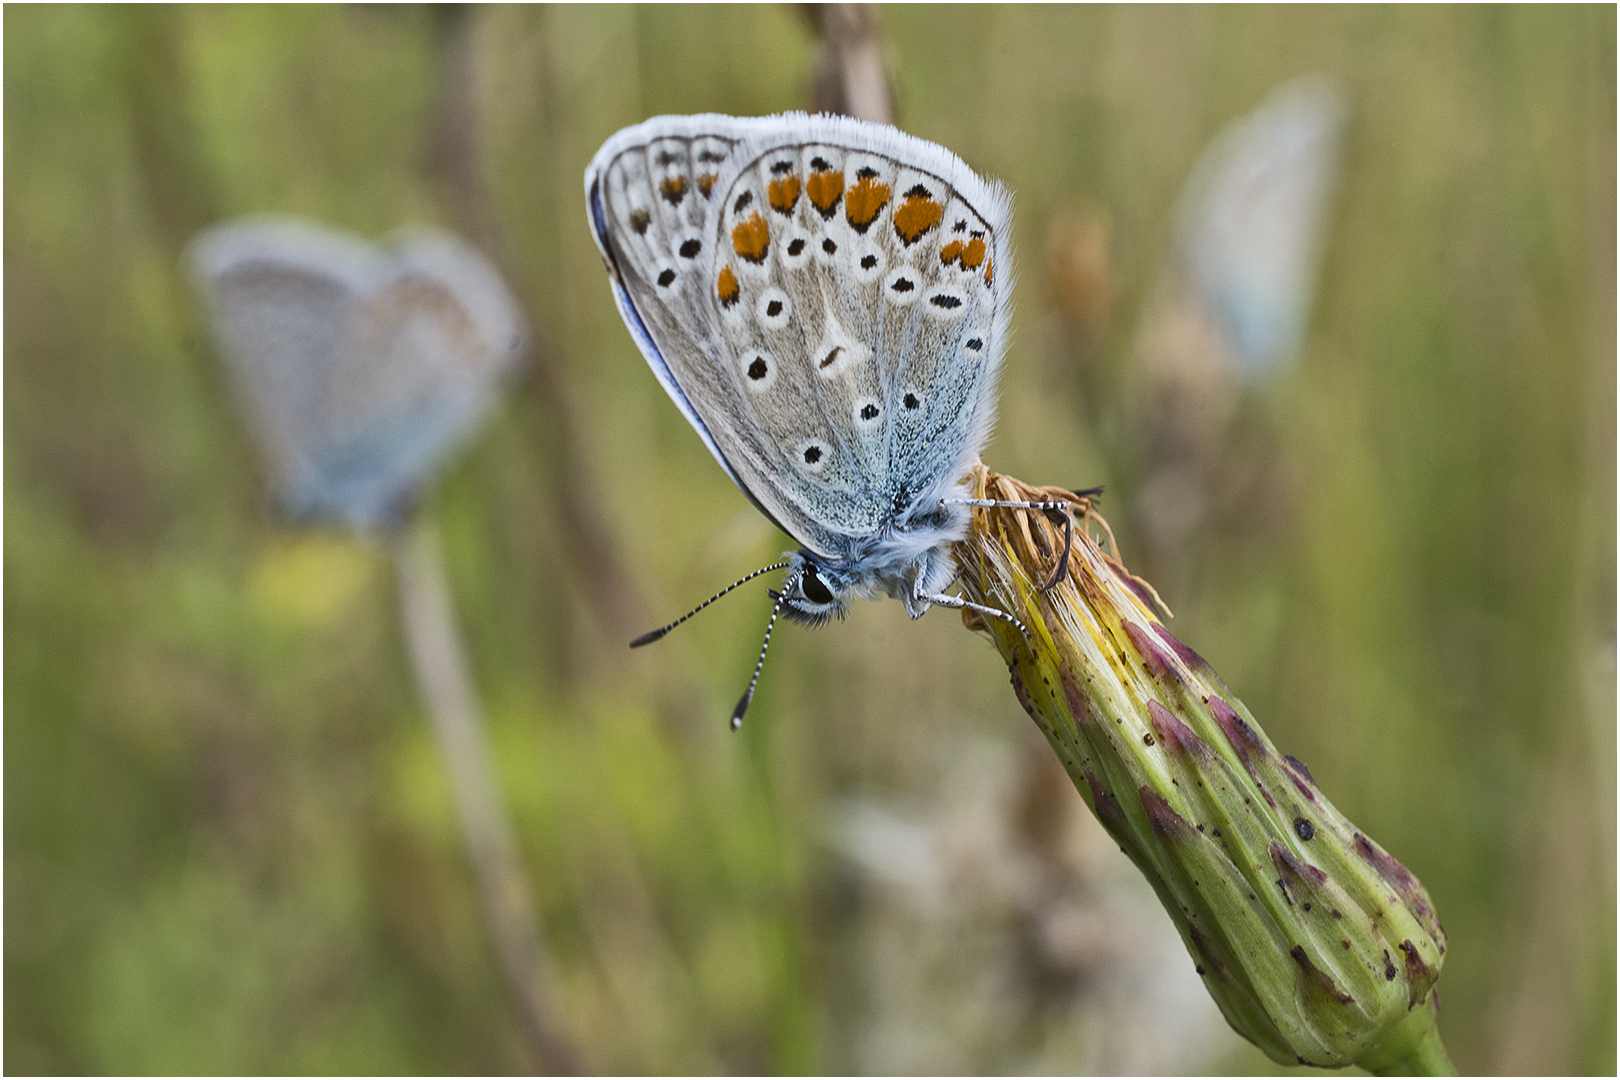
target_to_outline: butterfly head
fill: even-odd
[[[793,620],[812,627],[821,625],[836,617],[842,619],[847,613],[851,601],[858,593],[854,576],[844,568],[829,564],[808,550],[802,549],[785,557],[790,567],[779,596],[784,614]]]

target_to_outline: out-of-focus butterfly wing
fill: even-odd
[[[1224,327],[1241,378],[1261,379],[1287,364],[1298,351],[1314,283],[1332,186],[1337,172],[1344,105],[1333,85],[1320,77],[1304,77],[1278,87],[1261,105],[1223,130],[1201,157],[1181,196],[1176,233],[1181,270]]]
[[[526,337],[521,315],[499,276],[480,254],[452,235],[425,231],[401,236],[383,250],[335,230],[290,218],[253,218],[218,225],[198,236],[191,249],[192,266],[283,505],[295,516],[335,519],[360,527],[387,525],[440,460],[474,430],[493,402],[496,380],[520,358]]]

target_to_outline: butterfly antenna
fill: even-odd
[[[784,593],[776,594],[776,601],[766,628],[760,654],[747,689],[734,710],[731,720],[731,726],[734,731],[740,728],[743,716],[750,704],[761,673],[771,638],[771,634],[785,600],[788,589],[784,589]]]
[[[643,634],[630,642],[628,647],[637,648],[657,640],[730,592],[763,574],[788,567],[791,564],[785,561],[756,570],[716,594],[673,622],[659,629]]]

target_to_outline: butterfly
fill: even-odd
[[[1303,336],[1336,174],[1346,110],[1341,91],[1323,76],[1305,75],[1277,87],[1256,109],[1223,129],[1201,156],[1180,197],[1175,232],[1181,271],[1224,332],[1239,378],[1255,384],[1282,371],[1296,356]]]
[[[266,457],[279,500],[293,517],[332,520],[364,530],[396,527],[431,471],[477,429],[497,399],[497,383],[522,359],[528,335],[519,307],[491,264],[466,242],[446,233],[417,229],[377,247],[351,234],[297,218],[257,216],[216,224],[193,240],[189,252],[194,277]]]
[[[616,133],[600,148],[584,174],[589,219],[624,322],[663,387],[742,494],[801,547],[731,587],[773,570],[786,569],[752,680],[732,716],[737,727],[752,696],[778,614],[812,626],[845,614],[854,598],[898,597],[914,619],[936,604],[1018,620],[944,592],[958,574],[949,548],[967,533],[971,504],[965,475],[989,437],[1010,312],[1010,196],[942,147],[883,125],[839,117],[792,113],[756,118],[707,115],[657,117]],[[728,590],[632,645],[654,641]]]

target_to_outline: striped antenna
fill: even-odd
[[[637,648],[658,640],[670,631],[730,592],[763,574],[788,567],[791,563],[784,561],[756,570],[708,599],[686,614],[666,626],[642,635],[629,643],[629,647]]]
[[[776,601],[766,628],[760,653],[749,686],[734,710],[731,720],[731,726],[734,731],[740,728],[743,716],[750,704],[762,670],[775,622],[786,599],[786,594],[792,587],[791,583],[779,594],[775,594]]]

